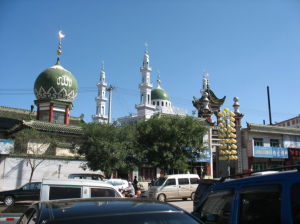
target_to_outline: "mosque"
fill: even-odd
[[[139,103],[135,105],[137,112],[136,114],[131,114],[127,116],[118,118],[117,121],[121,123],[125,123],[135,121],[138,119],[147,119],[151,118],[155,114],[169,114],[185,116],[187,115],[187,112],[183,109],[173,106],[169,95],[161,86],[160,74],[158,74],[157,83],[156,88],[153,88],[151,81],[151,75],[152,69],[150,66],[150,59],[149,54],[147,48],[146,48],[144,53],[142,66],[140,68],[141,77],[141,81],[139,85],[139,90],[140,94],[139,99]],[[96,100],[96,114],[92,116],[93,122],[98,123],[107,123],[109,119],[106,108],[107,108],[108,99],[106,96],[107,83],[106,80],[106,74],[104,70],[104,66],[102,65],[100,73],[100,80],[97,85],[98,89],[98,95],[95,100]]]

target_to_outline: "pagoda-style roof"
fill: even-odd
[[[36,130],[46,132],[68,135],[81,135],[82,133],[82,128],[79,126],[69,125],[54,123],[46,122],[35,120],[32,120],[28,121],[22,121],[22,123],[18,125],[15,126],[9,130],[8,129],[9,134],[11,134],[24,128],[32,128]]]
[[[271,125],[263,125],[259,124],[247,123],[247,128],[241,130],[247,130],[253,132],[265,133],[276,134],[297,135],[300,136],[300,128],[286,127],[277,126]]]
[[[209,101],[209,105],[212,111],[216,111],[224,104],[226,97],[225,95],[223,98],[218,98],[213,91],[209,88],[208,88],[204,91],[207,92]],[[194,97],[193,103],[194,107],[200,110],[202,109],[203,101],[204,97],[202,96],[203,97],[199,98]]]

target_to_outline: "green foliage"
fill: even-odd
[[[137,142],[139,147],[143,154],[144,162],[150,166],[159,167],[165,170],[174,169],[182,171],[186,171],[188,167],[188,163],[194,160],[199,155],[199,151],[203,149],[203,137],[207,130],[204,126],[202,121],[197,118],[176,116],[172,115],[164,115],[162,116],[154,116],[149,120],[140,122],[138,125],[137,136]]]
[[[155,116],[148,120],[119,126],[115,124],[96,124],[92,123],[83,125],[83,140],[80,148],[79,153],[85,156],[88,162],[88,166],[93,170],[102,170],[108,175],[115,173],[119,169],[130,171],[139,166],[146,166],[159,167],[165,170],[174,169],[182,171],[186,171],[190,162],[194,161],[198,156],[203,147],[203,136],[207,133],[207,129],[204,127],[203,122],[197,118],[189,117],[183,117],[171,115],[166,115],[162,116]]]
[[[127,169],[128,171],[133,169],[138,160],[138,156],[135,152],[135,129],[134,124],[119,126],[115,124],[97,124],[91,123],[89,124],[83,124],[83,140],[79,152],[80,154],[84,154],[88,162],[88,166],[93,170],[101,170],[105,172],[108,176],[114,173],[119,169]]]

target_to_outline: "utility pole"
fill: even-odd
[[[108,125],[111,121],[111,111],[112,97],[112,90],[116,88],[115,87],[111,85],[107,88],[107,90],[109,93],[109,102],[108,117]]]

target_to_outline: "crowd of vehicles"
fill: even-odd
[[[104,181],[82,180],[45,180],[41,183],[30,183],[40,187],[40,201],[28,209],[20,219],[18,223],[75,223],[79,222],[94,223],[104,222],[109,223],[181,223],[205,223],[209,224],[228,223],[238,224],[263,223],[300,223],[300,166],[292,166],[269,171],[243,174],[217,179],[201,179],[195,174],[170,175],[158,178],[148,190],[147,199],[138,198],[130,199],[126,198],[119,192],[120,188]],[[189,214],[178,208],[163,202],[173,199],[181,199],[185,200],[190,197],[193,201],[193,212]],[[21,191],[32,188],[24,184]],[[80,188],[74,183],[81,181]],[[3,193],[0,200],[4,200]]]

